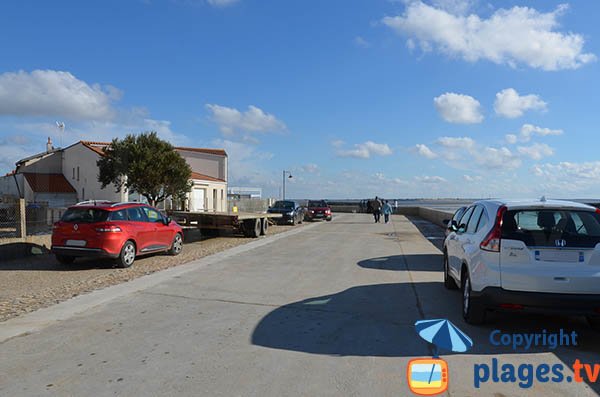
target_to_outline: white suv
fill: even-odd
[[[444,241],[444,285],[451,290],[461,286],[463,293],[462,313],[468,323],[483,323],[487,310],[560,313],[586,316],[593,328],[600,328],[600,209],[574,202],[542,199],[538,201],[486,200],[475,202],[465,211],[459,221],[452,221],[449,226],[450,232]]]

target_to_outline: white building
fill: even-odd
[[[46,152],[17,161],[15,172],[0,178],[0,194],[22,197],[29,202],[48,202],[49,206],[61,207],[85,200],[142,201],[138,194],[130,194],[125,189],[116,192],[113,185],[102,188],[98,178],[98,169],[97,162],[104,154],[104,149],[111,143],[103,142],[80,141],[62,149],[54,149],[49,138]],[[227,211],[227,153],[221,149],[191,148],[178,147],[174,149],[185,159],[192,169],[193,188],[184,204],[185,208],[192,211]]]

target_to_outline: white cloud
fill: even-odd
[[[528,142],[533,135],[544,136],[557,136],[563,134],[563,130],[559,129],[554,129],[544,128],[537,126],[529,124],[524,124],[521,128],[521,136],[524,142]]]
[[[263,132],[274,132],[287,130],[285,124],[273,115],[265,112],[261,109],[252,105],[248,106],[248,110],[242,113],[238,109],[212,104],[206,104],[206,109],[211,113],[213,121],[218,125],[221,132],[226,136],[230,136],[236,133]]]
[[[495,112],[501,116],[509,118],[516,118],[522,116],[527,110],[539,110],[543,111],[547,109],[547,103],[542,100],[539,96],[533,94],[521,96],[519,94],[514,88],[508,88],[497,93],[494,105]]]
[[[518,139],[517,135],[513,134],[508,134],[506,135],[505,136],[506,142],[509,144],[513,144],[517,143]]]
[[[480,167],[491,169],[513,170],[519,168],[523,162],[520,157],[505,147],[495,148],[496,147],[485,146],[476,150],[472,150],[470,154],[472,155],[475,163]]]
[[[506,64],[513,68],[520,64],[544,70],[575,69],[596,59],[595,54],[583,52],[584,40],[582,35],[570,32],[564,33],[557,31],[559,24],[558,19],[567,9],[567,5],[560,5],[552,12],[544,13],[528,7],[515,7],[508,9],[498,9],[487,19],[474,14],[462,15],[468,8],[453,6],[437,7],[426,4],[421,1],[409,1],[402,15],[383,18],[382,22],[400,34],[407,36],[411,40],[418,43],[425,52],[435,49],[450,56],[460,57],[469,62],[475,62],[483,59],[499,64]],[[444,0],[444,4],[449,5],[452,1]]]
[[[240,0],[207,0],[207,3],[212,6],[215,7],[226,7],[234,4],[238,2]]]
[[[477,182],[483,180],[483,177],[478,175],[474,176],[468,175],[464,174],[466,175],[463,175],[463,180],[467,182]]]
[[[424,144],[418,144],[415,146],[415,150],[419,155],[428,159],[433,159],[437,157],[437,154],[432,151],[429,147]]]
[[[554,154],[554,150],[546,144],[535,143],[535,144],[528,146],[518,146],[517,150],[519,154],[526,156],[534,160],[540,160],[545,157],[551,156]]]
[[[331,143],[332,146],[336,148],[339,148],[341,147],[346,143],[342,140],[333,140]]]
[[[472,138],[468,137],[441,137],[435,142],[443,147],[450,148],[460,148],[469,149],[475,146],[475,142]]]
[[[354,39],[354,44],[359,47],[364,48],[369,48],[371,47],[371,43],[362,37],[360,36],[356,36]]]
[[[417,176],[413,178],[417,181],[417,182],[429,184],[435,184],[444,183],[448,181],[444,178],[440,176]]]
[[[467,13],[472,7],[476,0],[433,0],[433,4],[437,7],[448,12],[452,14],[459,15],[463,15]]]
[[[370,141],[359,144],[355,144],[353,149],[342,149],[338,147],[336,154],[340,157],[351,157],[358,158],[367,159],[374,155],[381,156],[386,156],[392,154],[392,150],[387,144],[377,143]]]
[[[22,117],[31,116],[45,116],[71,119],[76,120],[109,120],[115,117],[115,111],[112,106],[112,102],[119,99],[122,95],[121,91],[111,86],[102,87],[97,84],[90,84],[78,79],[69,72],[49,70],[35,70],[29,73],[24,71],[14,72],[8,72],[0,74],[0,115],[6,115]]]
[[[313,163],[309,163],[301,167],[301,170],[304,172],[310,173],[314,174],[319,172],[319,167],[318,165]]]
[[[481,107],[479,101],[472,97],[467,95],[452,93],[446,93],[434,98],[434,104],[438,112],[444,120],[451,123],[470,124],[481,123],[484,118],[481,112]]]
[[[567,193],[578,194],[586,193],[592,195],[598,195],[598,180],[600,180],[600,161],[578,163],[570,162],[549,163],[536,165],[531,169],[533,174],[540,178],[538,185],[541,192],[556,192],[555,194],[565,197]]]

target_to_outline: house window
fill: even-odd
[[[80,168],[78,165],[77,170],[77,181],[81,180],[80,179]]]
[[[221,200],[225,199],[224,198],[224,191],[225,190],[221,189]]]
[[[72,179],[75,179],[75,169],[73,166],[72,173]]]

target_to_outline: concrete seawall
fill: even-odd
[[[453,216],[453,211],[448,211],[440,210],[424,207],[418,207],[402,206],[394,209],[394,214],[409,216],[418,216],[435,224],[442,227],[446,227],[443,221],[449,219]],[[347,213],[360,212],[360,208],[355,205],[337,205],[332,207],[332,211],[335,213]]]

